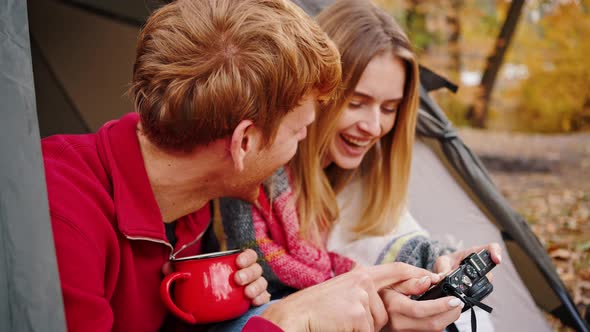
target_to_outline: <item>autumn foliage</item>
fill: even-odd
[[[520,9],[519,22],[512,38],[508,40],[507,51],[496,80],[491,88],[491,97],[484,121],[484,128],[537,132],[565,132],[590,130],[590,41],[590,0],[530,0]],[[465,77],[471,75],[481,76],[489,65],[488,59],[497,51],[498,36],[511,8],[511,1],[497,0],[436,0],[428,1],[406,0],[376,0],[379,4],[389,10],[405,27],[418,49],[421,63],[457,82],[460,87],[458,94],[440,93],[436,96],[451,119],[458,125],[467,124],[468,110],[478,103],[478,98],[483,92],[479,82],[468,82]]]
[[[527,80],[522,83],[518,107],[519,111],[518,119],[524,129],[540,132],[564,132],[584,130],[590,129],[590,62],[588,58],[590,54],[590,43],[588,39],[590,35],[590,0],[565,2],[554,6],[536,25],[528,24],[521,33],[517,42],[530,50],[526,58],[526,62],[530,75]]]

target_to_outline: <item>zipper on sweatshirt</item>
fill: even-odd
[[[205,233],[207,231],[203,231],[194,239],[192,241],[185,244],[178,250],[175,252],[172,251],[170,255],[170,260],[174,260],[175,259],[177,254],[178,254],[185,249],[191,246],[200,240]]]
[[[158,239],[151,238],[147,237],[137,237],[131,236],[124,234],[125,237],[129,240],[140,240],[145,241],[162,244],[166,245],[170,250],[169,260],[174,260],[177,254],[178,254],[185,249],[199,241],[203,236],[206,232],[204,231],[196,237],[196,238],[189,242],[183,245],[180,249],[175,252],[173,247],[169,242]]]
[[[147,237],[137,237],[131,236],[124,234],[125,237],[129,240],[139,240],[157,243],[166,245],[170,250],[171,252],[173,251],[173,247],[172,246],[169,242],[158,239],[151,238]]]

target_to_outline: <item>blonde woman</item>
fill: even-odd
[[[224,199],[219,203],[228,247],[251,247],[259,253],[270,293],[276,298],[293,291],[314,285],[350,269],[357,264],[370,265],[391,261],[401,261],[443,272],[457,264],[469,251],[450,253],[425,237],[420,237],[419,228],[405,210],[408,183],[418,104],[418,66],[408,38],[391,17],[368,1],[341,0],[321,12],[317,19],[321,27],[335,43],[341,54],[343,80],[339,96],[319,106],[315,122],[308,127],[308,137],[300,143],[298,152],[288,166],[276,172],[261,190],[257,204],[253,206],[236,200]],[[389,312],[390,328],[398,330],[441,330],[459,317],[462,302],[452,297],[422,302],[413,301],[403,292],[389,290],[381,293]],[[499,248],[496,244],[488,246],[495,261],[499,263]],[[400,242],[397,235],[405,232],[402,227],[413,241]],[[425,291],[430,284],[426,282],[420,290]]]

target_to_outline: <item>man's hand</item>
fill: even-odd
[[[434,265],[434,272],[444,275],[458,267],[462,260],[469,255],[474,252],[478,252],[483,249],[487,249],[490,253],[493,262],[497,265],[501,263],[501,247],[496,243],[492,243],[482,246],[478,246],[467,249],[457,251],[453,253],[446,255],[438,257]],[[491,282],[491,274],[492,273],[488,274],[488,278]]]
[[[270,295],[266,290],[268,284],[266,280],[262,275],[262,269],[260,265],[256,263],[257,259],[257,255],[255,251],[251,249],[245,249],[236,259],[236,263],[240,269],[234,274],[235,282],[239,285],[246,285],[245,290],[245,295],[251,300],[253,305],[259,306],[270,301]],[[171,262],[166,262],[162,267],[162,274],[167,275],[173,272],[173,267]]]
[[[252,300],[252,305],[259,306],[270,301],[270,295],[267,291],[268,284],[266,280],[262,275],[262,267],[256,263],[257,259],[257,255],[255,251],[251,249],[246,249],[237,257],[236,262],[240,269],[234,274],[235,282],[239,285],[246,285],[245,290],[245,295]]]
[[[426,276],[429,285],[432,280],[438,281],[439,277],[431,272],[401,263],[390,263],[371,267],[358,267],[351,271],[323,283],[300,291],[282,300],[271,305],[261,316],[274,323],[286,331],[379,331],[389,320],[388,314],[378,292],[382,288],[388,287],[402,283],[407,280],[416,280]]]

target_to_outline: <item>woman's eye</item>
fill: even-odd
[[[397,107],[382,107],[383,112],[388,113],[395,113],[397,111]]]

